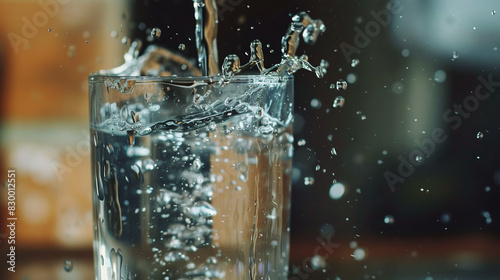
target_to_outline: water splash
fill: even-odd
[[[68,260],[67,259],[64,263],[64,270],[67,272],[71,272],[73,268],[73,264],[72,261]]]

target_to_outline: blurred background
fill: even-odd
[[[500,23],[500,2],[489,0],[478,3],[463,0],[421,1],[410,0],[370,1],[274,0],[220,0],[219,6],[219,58],[235,52],[246,63],[251,40],[258,39],[263,43],[266,67],[280,61],[280,42],[294,14],[304,11],[326,23],[326,31],[314,46],[300,44],[297,54],[307,54],[311,63],[318,66],[323,58],[329,63],[328,73],[321,80],[305,70],[295,74],[296,109],[291,232],[290,279],[500,279],[500,147],[500,69],[500,38],[497,27]],[[159,44],[190,58],[196,57],[191,1],[119,0],[0,0],[0,180],[6,182],[8,169],[16,169],[16,274],[6,271],[7,232],[4,226],[0,229],[1,263],[0,279],[92,279],[92,223],[87,78],[90,72],[119,66],[132,39],[139,38],[146,44]],[[7,184],[1,184],[1,226],[7,222]],[[155,26],[163,31],[156,41],[150,35]],[[346,90],[335,89],[343,79],[348,85]]]

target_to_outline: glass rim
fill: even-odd
[[[272,83],[281,84],[294,79],[294,75],[285,75],[285,76],[253,74],[237,75],[231,76],[228,80],[224,80],[224,76],[187,76],[183,77],[163,76],[132,76],[110,75],[95,73],[89,75],[88,79],[89,83],[98,83],[103,82],[108,78],[123,80],[133,80],[137,83],[164,83],[168,84],[172,83],[179,86],[200,86],[221,83]]]

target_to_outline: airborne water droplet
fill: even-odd
[[[355,248],[353,255],[351,256],[353,256],[355,260],[360,261],[364,259],[366,255],[366,252],[361,248],[357,248],[356,250]]]
[[[186,48],[185,44],[179,44],[178,49],[182,51],[184,51]]]
[[[151,32],[151,38],[152,36],[155,40],[156,39],[160,38],[161,34],[161,29],[156,27],[152,29]]]
[[[384,223],[387,224],[393,224],[395,220],[393,216],[391,215],[386,215],[384,218]]]
[[[344,195],[345,191],[345,187],[343,184],[339,183],[334,183],[331,187],[329,191],[329,195],[333,200],[337,200],[341,198]]]
[[[347,89],[347,82],[345,80],[339,79],[336,83],[336,88],[337,90],[342,91]]]
[[[73,268],[73,264],[72,261],[68,260],[67,259],[64,263],[64,270],[67,272],[71,272]]]
[[[446,80],[447,76],[446,72],[442,70],[437,70],[434,74],[434,80],[437,82],[442,83]]]
[[[360,62],[360,60],[358,59],[352,59],[351,63],[351,67],[353,67],[353,68],[357,66]]]
[[[422,163],[423,157],[419,155],[418,155],[416,156],[415,157],[415,161],[420,163],[421,161]]]
[[[314,177],[305,177],[304,180],[304,185],[313,185],[315,181]]]
[[[311,260],[311,268],[314,270],[318,270],[322,269],[326,267],[326,262],[324,258],[322,256],[318,255],[314,255],[312,259]]]
[[[345,99],[341,96],[337,96],[334,101],[333,103],[333,107],[336,108],[341,108],[343,107],[345,103]]]
[[[477,135],[477,139],[482,139],[484,136],[482,132],[478,132]]]

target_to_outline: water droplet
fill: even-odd
[[[310,105],[311,103],[311,107],[317,109],[321,108],[321,101],[315,98],[313,100],[312,98]]]
[[[346,79],[348,83],[352,84],[356,82],[357,81],[357,77],[356,74],[352,73],[351,73],[347,75]]]
[[[355,260],[360,261],[364,259],[366,255],[366,254],[365,250],[361,248],[356,248],[358,249],[355,249],[352,256]]]
[[[339,79],[336,83],[336,88],[337,90],[342,91],[347,89],[347,82],[345,80]]]
[[[437,82],[442,83],[446,80],[447,76],[445,71],[441,70],[437,70],[434,74],[434,80]]]
[[[225,57],[222,67],[222,71],[224,76],[229,76],[238,73],[240,70],[240,60],[238,56],[234,54],[232,54]]]
[[[331,149],[331,154],[335,156],[337,155],[336,149],[334,148]]]
[[[345,103],[345,99],[341,96],[337,96],[334,101],[333,103],[333,107],[336,108],[341,108],[343,107]]]
[[[195,203],[193,206],[190,207],[189,212],[193,217],[209,217],[213,216],[217,214],[217,211],[212,205],[205,201]]]
[[[73,268],[73,264],[72,261],[68,260],[67,259],[64,263],[64,270],[67,272],[71,272]]]
[[[358,64],[359,66],[360,60],[358,59],[352,59],[351,63],[351,67],[353,67],[353,68],[357,66]]]
[[[490,186],[486,186],[485,188],[485,192],[490,192],[491,191],[491,187]]]
[[[477,139],[483,139],[484,136],[482,132],[478,132],[477,135]]]
[[[185,44],[179,44],[178,49],[182,51],[184,51],[186,48]]]
[[[304,146],[306,144],[306,140],[305,139],[301,139],[297,141],[297,145],[300,146]]]
[[[451,218],[450,214],[446,213],[443,213],[440,218],[440,221],[443,223],[449,223],[451,219]]]
[[[491,224],[492,223],[492,219],[490,213],[487,211],[482,211],[481,214],[485,219],[485,221],[487,224]]]
[[[121,39],[121,43],[124,44],[128,44],[129,40],[127,36],[125,36]]]
[[[404,57],[408,57],[410,55],[410,51],[407,49],[403,49],[401,53],[402,56]]]
[[[258,132],[261,134],[266,135],[273,133],[274,129],[271,125],[263,125],[265,126],[261,126],[258,128]]]
[[[494,15],[496,14],[496,11],[494,10],[492,10],[491,14]]]
[[[421,161],[422,163],[423,157],[419,155],[418,155],[415,156],[415,161],[420,163]]]
[[[386,215],[384,218],[384,223],[387,224],[394,224],[395,220],[393,216],[391,215]]]
[[[396,82],[392,84],[391,89],[393,93],[399,94],[403,92],[404,90],[404,85],[400,82]]]
[[[334,183],[331,187],[329,192],[329,196],[334,200],[338,200],[339,199],[344,195],[345,191],[345,186],[341,183]]]
[[[314,177],[305,177],[304,180],[304,185],[313,185],[315,181]]]
[[[53,30],[50,28],[49,27],[48,32],[51,32]]]
[[[151,32],[151,38],[152,36],[155,40],[156,39],[160,38],[161,34],[161,29],[156,27],[152,29]]]
[[[314,270],[318,270],[322,269],[326,267],[326,262],[324,258],[322,256],[318,255],[314,255],[311,260],[311,268]]]
[[[452,56],[452,60],[455,60],[459,58],[459,55],[457,51],[453,51]]]

